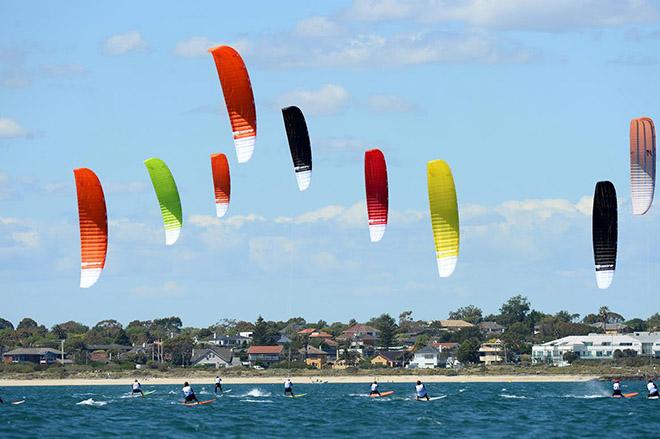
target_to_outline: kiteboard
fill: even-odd
[[[651,397],[647,397],[647,399],[656,400],[660,399],[660,396],[649,396]]]
[[[370,394],[369,397],[374,398],[382,397],[386,397],[391,395],[395,393],[394,391],[385,391],[387,392],[382,392],[379,394]]]
[[[620,395],[614,395],[611,397],[616,398],[631,398],[636,396],[640,393],[636,392],[632,392],[634,393],[628,393]]]
[[[429,399],[423,398],[416,399],[417,401],[428,402],[437,400],[442,399],[446,397],[446,395],[441,395],[443,396],[430,397]]]
[[[149,390],[151,391],[147,391],[143,392],[143,393],[145,397],[152,394],[156,393],[157,390]]]
[[[286,397],[290,398],[298,398],[303,397],[308,394],[304,393],[302,394],[297,394],[289,396]]]
[[[210,400],[194,402],[183,402],[179,403],[179,404],[187,406],[193,406],[210,404],[214,402],[216,400],[214,399]]]
[[[25,399],[20,400],[13,401],[9,404],[14,405],[19,405],[25,403]]]

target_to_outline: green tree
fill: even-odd
[[[647,322],[647,329],[650,331],[656,331],[660,330],[660,313],[655,313],[647,319],[646,324]]]
[[[76,334],[85,334],[90,328],[78,322],[72,321],[68,321],[68,322],[57,324],[52,327],[51,332],[57,339],[66,339],[70,336]]]
[[[646,321],[639,318],[635,318],[625,322],[626,326],[628,326],[632,331],[636,332],[647,331],[648,329],[648,325]]]
[[[606,306],[601,306],[598,313],[599,318],[599,322],[603,322],[603,329],[609,323],[621,323],[625,320],[622,315],[612,311]]]
[[[122,325],[115,320],[110,319],[99,322],[85,334],[85,343],[89,345],[100,344],[114,344],[127,345],[130,341]]]
[[[385,347],[389,347],[393,345],[393,341],[396,335],[398,327],[395,320],[388,314],[383,314],[377,318],[371,320],[370,324],[380,331],[380,337],[379,344]]]
[[[14,330],[14,328],[13,324],[9,321],[2,318],[0,318],[0,330],[7,329]]]
[[[471,327],[463,328],[459,330],[452,334],[450,339],[455,342],[461,343],[466,340],[471,339],[482,340],[482,334],[479,328],[475,326],[476,327]]]
[[[163,350],[171,355],[173,364],[178,365],[185,366],[190,364],[190,361],[194,344],[193,340],[188,336],[184,335],[180,335],[166,340],[163,343]]]
[[[456,320],[463,320],[470,323],[475,324],[479,324],[482,320],[482,310],[474,305],[469,305],[467,306],[458,308],[458,309],[449,313],[449,319]]]
[[[258,318],[254,325],[254,328],[252,336],[252,341],[253,345],[270,345],[274,344],[275,335],[269,323],[264,320],[262,316],[258,316]]]
[[[500,307],[500,314],[498,317],[498,323],[508,326],[514,323],[518,323],[525,322],[530,311],[530,303],[527,298],[521,295],[518,295],[511,298]]]
[[[456,357],[460,362],[465,364],[472,363],[479,363],[479,352],[480,344],[479,340],[475,339],[469,339],[462,342],[456,352]]]
[[[398,323],[400,331],[404,332],[408,332],[410,329],[413,322],[412,316],[413,312],[414,311],[404,311],[399,314],[399,323]]]

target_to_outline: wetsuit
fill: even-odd
[[[653,397],[657,397],[660,396],[658,390],[658,389],[654,383],[653,382],[649,382],[647,385],[648,395],[649,398]]]
[[[621,388],[620,383],[616,382],[614,383],[613,384],[613,391],[612,396],[622,396]]]
[[[423,383],[418,385],[416,385],[416,399],[422,399],[426,398],[428,400],[430,399],[428,395],[427,391]]]
[[[375,394],[380,396],[380,392],[378,390],[378,385],[377,383],[373,383],[371,386],[370,396]]]
[[[221,380],[222,381],[219,377],[216,377],[215,382],[215,393],[217,394],[219,390],[220,392],[221,394],[222,392]]]
[[[198,402],[198,399],[197,399],[195,394],[191,387],[192,386],[184,386],[182,390],[184,394],[185,400],[185,402]]]
[[[287,380],[284,384],[284,395],[293,397],[294,395],[292,389],[292,384],[290,380]]]

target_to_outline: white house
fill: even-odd
[[[212,365],[217,368],[224,367],[231,367],[236,364],[231,350],[217,347],[213,347],[205,349],[193,350],[191,361],[192,366],[208,365]]]
[[[411,368],[430,369],[438,367],[439,365],[440,352],[436,349],[431,346],[427,346],[415,352],[413,358],[408,367]]]
[[[627,350],[632,351],[639,356],[660,356],[660,333],[639,332],[627,334],[592,334],[581,336],[568,336],[539,345],[534,345],[532,349],[532,360],[534,364],[549,363],[560,365],[565,365],[564,354],[568,352],[576,354],[578,359],[589,360],[612,359],[617,351],[623,352]]]

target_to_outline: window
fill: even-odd
[[[632,343],[630,342],[624,342],[620,343],[620,346],[632,346]]]
[[[602,342],[601,345],[604,346],[611,346],[611,342]]]
[[[596,351],[596,357],[601,357],[603,356],[603,352],[601,351]]]

